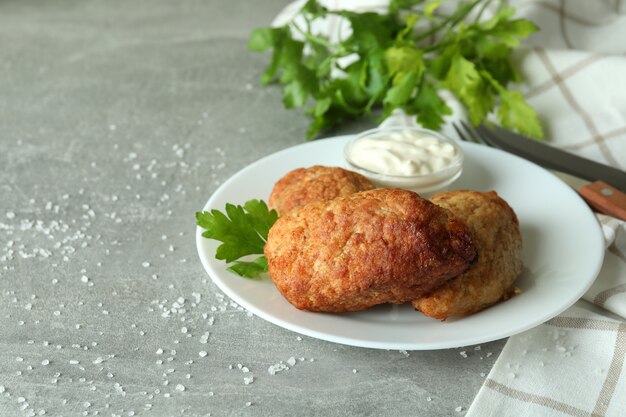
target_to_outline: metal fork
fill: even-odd
[[[474,127],[464,121],[452,124],[452,125],[459,138],[463,141],[479,144],[499,149],[525,157],[524,154],[512,149],[503,141],[498,139],[482,126]],[[552,172],[576,189],[587,183],[578,178],[554,169],[550,164],[540,164],[545,167],[552,170]]]
[[[554,174],[577,191],[586,202],[595,210],[621,219],[626,221],[626,194],[604,182],[595,180],[591,177],[583,175],[580,177],[571,175],[562,171],[568,171],[563,161],[565,157],[559,159],[539,158],[529,150],[524,150],[512,146],[483,126],[474,128],[462,120],[459,124],[453,122],[453,127],[461,140],[481,144],[512,153],[537,163],[550,170]],[[567,158],[572,164],[581,158],[567,154]],[[617,172],[614,178],[626,180],[623,172]],[[600,166],[596,162],[584,161],[587,166]],[[611,171],[615,169],[602,166],[601,171]],[[547,153],[550,148],[545,148]],[[589,181],[593,181],[590,185]]]
[[[464,141],[469,142],[480,144],[500,149],[505,149],[497,143],[490,140],[488,136],[482,135],[473,127],[464,121],[460,121],[460,123],[452,123],[453,127],[460,139]]]

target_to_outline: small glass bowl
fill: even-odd
[[[344,148],[344,158],[348,168],[363,175],[372,181],[376,185],[382,187],[394,187],[408,189],[420,193],[427,193],[440,190],[449,185],[461,176],[464,157],[461,147],[453,140],[435,131],[414,127],[400,127],[378,128],[366,131],[356,136],[347,143]],[[359,141],[368,138],[377,137],[391,134],[397,132],[403,132],[407,130],[414,131],[437,138],[442,142],[447,143],[453,146],[455,150],[455,155],[449,166],[440,170],[427,174],[405,175],[393,175],[378,173],[362,167],[355,163],[351,158],[352,147]]]

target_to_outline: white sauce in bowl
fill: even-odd
[[[415,127],[389,127],[369,130],[358,135],[349,141],[344,148],[344,158],[348,169],[358,172],[372,181],[378,187],[396,187],[408,189],[421,193],[431,192],[441,190],[456,180],[461,175],[463,167],[463,152],[461,147],[451,139],[437,132]]]
[[[353,163],[363,168],[380,174],[404,176],[427,175],[447,168],[451,166],[457,153],[457,149],[452,144],[445,142],[434,136],[415,130],[406,129],[401,131],[391,132],[370,137],[366,137],[354,142],[350,150],[350,158]]]

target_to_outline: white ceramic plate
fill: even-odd
[[[275,288],[270,279],[252,280],[241,278],[226,270],[226,264],[213,258],[218,242],[203,238],[201,229],[197,228],[196,241],[200,259],[209,275],[219,288],[236,302],[254,314],[279,326],[309,336],[343,344],[381,349],[422,350],[449,348],[478,344],[506,337],[536,326],[559,314],[579,299],[590,286],[600,270],[604,254],[603,236],[594,214],[571,188],[543,168],[508,153],[478,145],[462,143],[465,154],[464,175],[450,187],[456,189],[464,188],[482,191],[495,190],[513,207],[519,217],[524,245],[523,257],[525,268],[516,284],[522,291],[520,295],[469,317],[442,322],[423,316],[408,306],[382,305],[364,312],[335,314],[303,312],[292,307]],[[223,184],[210,198],[204,208],[223,210],[227,202],[241,204],[252,198],[267,200],[275,182],[292,169],[314,165],[343,166],[343,146],[350,137],[340,137],[310,142],[281,151],[264,158],[243,169]]]

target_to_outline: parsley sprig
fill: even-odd
[[[218,210],[196,212],[197,225],[205,230],[202,235],[205,238],[217,240],[221,242],[216,251],[215,258],[231,264],[227,269],[241,276],[249,278],[255,278],[268,271],[267,259],[262,254],[267,238],[269,230],[278,218],[276,210],[269,210],[267,204],[261,200],[250,200],[242,205],[225,204],[225,213]],[[244,256],[261,254],[253,261],[238,261]]]
[[[348,119],[370,116],[381,107],[383,119],[398,108],[415,117],[423,127],[438,130],[442,125],[444,116],[451,114],[451,108],[439,97],[438,90],[450,90],[467,108],[470,121],[475,125],[482,123],[489,114],[494,111],[503,126],[540,139],[543,132],[535,111],[529,106],[520,92],[506,89],[510,82],[520,82],[520,76],[510,61],[511,54],[522,40],[538,29],[533,23],[524,19],[513,19],[515,9],[500,5],[494,16],[486,20],[480,18],[492,0],[459,0],[453,13],[444,14],[441,0],[391,0],[387,13],[381,14],[370,12],[360,13],[344,10],[330,11],[314,0],[309,0],[299,12],[301,18],[292,20],[282,27],[256,29],[251,35],[248,47],[254,51],[272,50],[271,60],[261,78],[262,85],[277,82],[283,85],[283,104],[288,108],[306,107],[313,119],[306,137],[313,138],[320,130],[332,127]],[[351,35],[337,44],[311,30],[314,21],[336,15],[348,21],[351,27]]]

